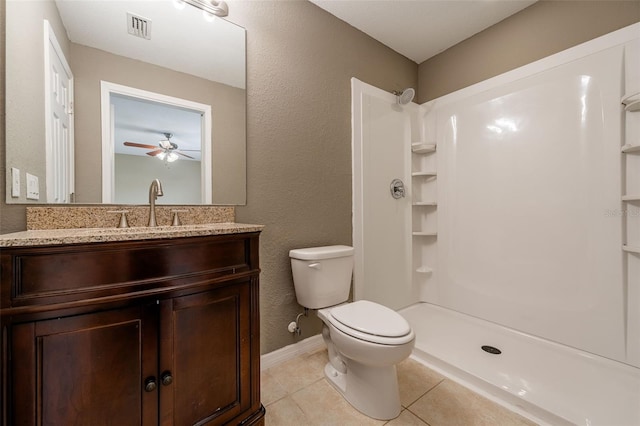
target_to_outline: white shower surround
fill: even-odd
[[[640,144],[640,112],[624,112],[619,100],[640,90],[640,23],[576,47],[421,105],[398,108],[393,96],[353,79],[352,84],[353,103],[354,243],[356,250],[354,297],[368,299],[399,309],[423,301],[480,319],[490,336],[501,336],[500,326],[508,327],[520,337],[508,341],[508,351],[523,353],[528,344],[549,356],[537,361],[550,369],[576,367],[561,379],[570,382],[571,373],[583,379],[574,381],[576,396],[552,405],[548,383],[523,363],[522,372],[512,368],[509,380],[503,382],[477,368],[476,345],[460,349],[448,335],[432,336],[437,329],[455,331],[456,313],[436,315],[433,308],[428,320],[440,320],[442,327],[423,327],[415,313],[419,306],[404,310],[417,332],[416,352],[428,354],[437,337],[445,343],[441,352],[454,371],[463,371],[521,397],[526,411],[540,419],[546,417],[526,404],[538,405],[553,423],[560,418],[579,424],[603,424],[614,419],[640,424],[640,409],[624,403],[640,399],[640,257],[622,246],[640,246],[640,208],[634,198],[640,194],[640,155],[621,153],[622,144]],[[597,374],[582,374],[581,367],[599,370],[615,404],[595,400],[579,388],[597,384]],[[407,198],[396,201],[389,196],[388,182],[399,177],[407,184]],[[438,144],[434,155],[411,155],[410,143]],[[424,176],[410,176],[412,171],[438,173],[425,184]],[[411,206],[412,201],[433,202],[438,206]],[[560,363],[569,353],[576,362]],[[565,384],[557,388],[570,393],[571,385]],[[414,230],[438,236],[411,235]],[[455,356],[445,348],[468,354]],[[607,419],[607,404],[615,411]],[[524,384],[513,387],[513,380]]]

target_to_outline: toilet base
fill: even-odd
[[[337,370],[328,362],[324,369],[325,375],[330,384],[357,410],[370,417],[381,420],[391,420],[400,414],[401,408],[396,370],[395,365],[384,367],[369,367],[351,360],[345,360],[347,365],[347,373],[342,373]]]

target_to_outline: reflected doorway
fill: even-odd
[[[163,204],[194,204],[211,203],[211,106],[109,83],[102,81],[103,182],[103,202],[119,204],[147,204],[148,185],[153,179],[160,178],[164,189]]]

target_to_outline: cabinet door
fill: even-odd
[[[31,323],[17,324],[12,327],[12,347],[11,351],[13,399],[13,424],[50,425],[157,425],[158,391],[144,392],[144,378],[156,376],[157,367],[157,308],[135,307],[131,308],[80,315]]]
[[[164,301],[161,308],[161,347],[160,370],[172,376],[172,383],[161,386],[160,400],[162,425],[222,424],[250,408],[250,285],[248,281],[205,292]]]

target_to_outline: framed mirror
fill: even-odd
[[[6,135],[7,203],[93,203],[146,204],[148,196],[148,186],[153,179],[160,178],[166,195],[198,194],[191,198],[164,196],[163,204],[198,204],[241,205],[246,203],[246,111],[245,30],[231,22],[213,16],[180,0],[149,0],[127,1],[105,0],[8,0],[6,10]],[[12,178],[17,174],[20,181],[17,192]],[[173,108],[174,116],[170,110],[159,112],[162,105]],[[105,86],[112,89],[105,103]],[[105,196],[105,185],[112,193]]]

